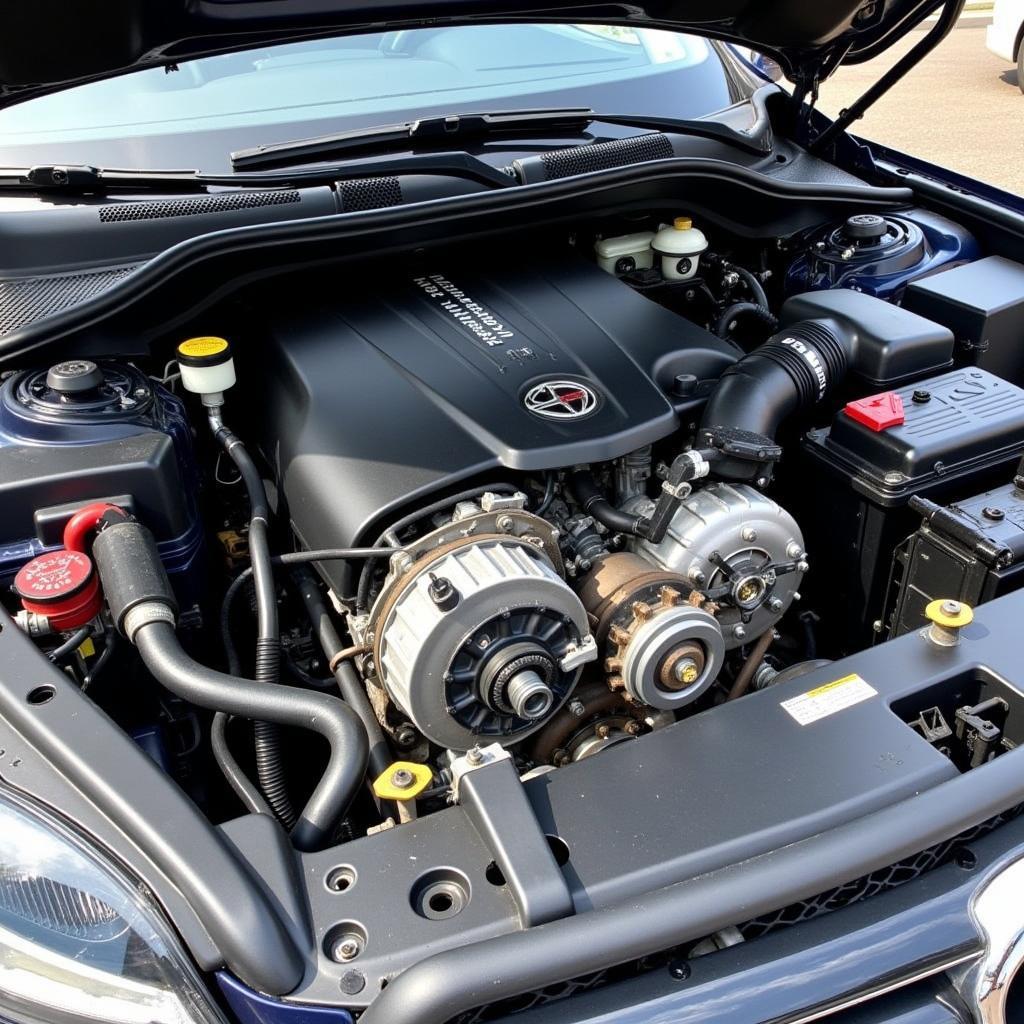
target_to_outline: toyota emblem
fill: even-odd
[[[560,420],[581,418],[594,411],[598,403],[597,393],[588,386],[576,381],[566,380],[555,380],[541,383],[532,387],[523,398],[525,408],[536,415],[547,418]]]

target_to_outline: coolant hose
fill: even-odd
[[[759,305],[765,309],[769,309],[769,303],[763,287],[760,281],[753,272],[744,267],[734,264],[730,266],[730,270],[745,282],[755,304]]]
[[[343,647],[320,590],[315,574],[304,564],[293,570],[292,575],[316,635],[334,675],[343,698],[359,717],[369,741],[369,764],[372,777],[377,778],[390,766],[392,759],[382,728],[354,668],[349,661],[337,659]]]
[[[327,740],[331,751],[327,767],[291,832],[294,845],[301,850],[317,850],[330,842],[334,829],[363,783],[367,767],[369,750],[365,728],[354,711],[338,698],[323,693],[237,678],[200,665],[183,650],[171,622],[155,617],[138,625],[129,633],[147,669],[168,690],[195,705],[240,716],[315,731]],[[135,614],[145,619],[147,609],[138,605]]]
[[[280,654],[278,607],[268,539],[269,503],[260,473],[244,445],[218,418],[212,422],[215,437],[237,469],[245,486],[250,506],[248,540],[256,602],[258,629],[254,675],[257,683],[278,683]],[[295,810],[288,795],[279,730],[275,723],[257,720],[253,723],[256,768],[260,786],[271,808],[287,829],[293,828],[296,818]]]
[[[211,749],[215,760],[232,790],[250,813],[274,816],[273,812],[256,786],[248,779],[231,752],[226,736],[229,716],[223,712],[217,712],[213,717],[210,734]]]
[[[839,384],[848,371],[852,356],[852,341],[847,337],[841,337],[821,321],[805,320],[785,328],[724,372],[708,401],[701,420],[701,431],[716,427],[747,431],[773,439],[782,421],[798,411],[808,409],[820,401]],[[736,475],[745,477],[759,472],[758,466],[740,466]],[[716,465],[716,473],[721,474],[723,467]]]
[[[570,483],[573,494],[585,513],[615,533],[623,533],[643,537],[647,535],[649,521],[642,515],[624,512],[618,509],[607,499],[591,473],[586,470],[576,470],[571,474]]]
[[[731,335],[735,322],[741,318],[750,317],[758,320],[773,333],[778,327],[778,319],[767,307],[751,302],[738,302],[728,307],[719,317],[713,327],[713,331],[717,336],[727,339]]]

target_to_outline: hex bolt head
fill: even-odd
[[[474,746],[465,755],[467,763],[471,765],[480,765],[483,761],[484,757],[483,752],[479,746]]]
[[[579,718],[584,716],[586,712],[586,709],[583,703],[577,699],[573,699],[568,705],[569,709],[573,716]]]
[[[498,517],[495,524],[498,530],[504,533],[510,533],[514,530],[515,523],[512,517],[506,514]]]
[[[743,639],[746,635],[746,630],[743,625],[737,624],[732,631],[733,636],[737,639]]]
[[[361,951],[361,944],[355,936],[348,935],[343,937],[334,947],[333,952],[334,959],[338,962],[347,962],[356,958]]]
[[[757,540],[757,531],[752,527],[748,526],[741,529],[741,536],[742,540],[749,543]]]
[[[784,606],[784,602],[778,597],[772,597],[768,602],[769,609],[773,612],[781,612]]]
[[[412,786],[415,782],[415,778],[412,772],[407,769],[402,768],[392,772],[391,781],[392,785],[399,789],[406,789]]]
[[[944,600],[941,606],[943,613],[950,615],[956,615],[960,614],[962,607],[961,602],[954,600]]]
[[[675,665],[672,670],[674,675],[678,682],[688,685],[696,681],[700,673],[697,663],[691,658],[681,658]]]
[[[791,559],[797,559],[803,557],[803,551],[800,545],[793,541],[787,545],[786,552],[787,557]]]

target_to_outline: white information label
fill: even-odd
[[[793,698],[781,702],[781,707],[802,726],[807,725],[836,713],[877,695],[877,691],[873,687],[857,674],[853,674],[823,685]]]

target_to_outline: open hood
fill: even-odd
[[[842,63],[857,63],[879,54],[941,5],[944,0],[634,0],[619,3],[594,0],[538,0],[533,4],[503,0],[77,0],[57,5],[23,3],[6,5],[0,43],[0,106],[89,81],[147,67],[167,65],[197,57],[306,38],[449,22],[548,21],[636,25],[688,31],[738,43],[773,56],[789,78],[810,89]]]

